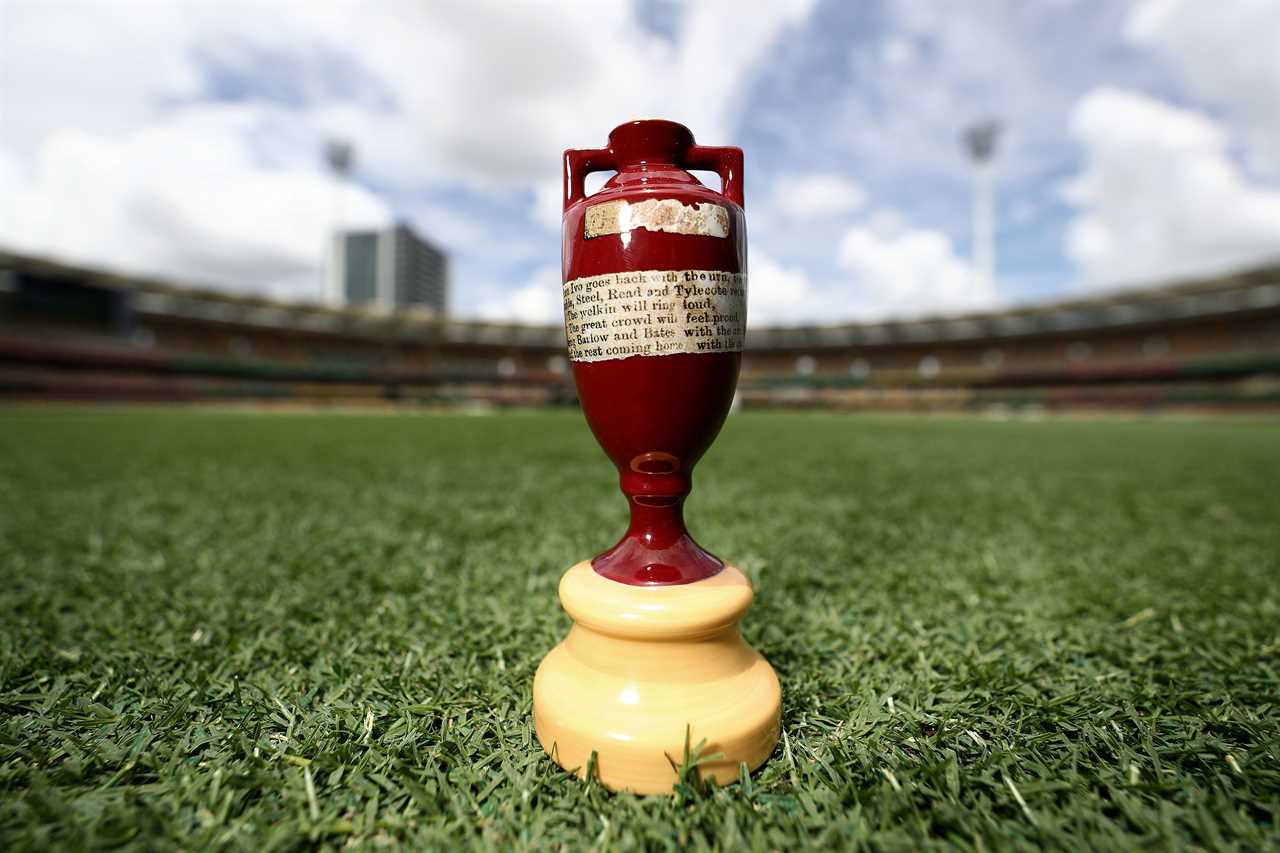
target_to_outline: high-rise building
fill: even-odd
[[[422,238],[406,225],[400,225],[377,231],[344,232],[335,236],[330,274],[331,291],[346,305],[365,305],[391,311],[412,308],[426,308],[442,314],[446,313],[448,284],[448,257],[443,251]]]

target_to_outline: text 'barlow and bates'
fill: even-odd
[[[598,361],[639,356],[653,356],[680,353],[717,353],[742,351],[745,337],[747,280],[745,274],[703,270],[632,271],[577,278],[562,285],[569,357],[575,361]]]

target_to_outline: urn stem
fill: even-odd
[[[638,585],[669,585],[690,583],[714,576],[720,572],[725,563],[697,544],[687,532],[683,516],[684,494],[664,496],[629,495],[631,518],[629,528],[619,543],[592,561],[593,568],[602,576],[624,583]]]
[[[659,497],[638,496],[630,498],[631,518],[627,536],[641,541],[648,547],[659,550],[669,548],[681,538],[687,536],[683,512],[685,496]]]

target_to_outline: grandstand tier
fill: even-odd
[[[0,399],[39,401],[287,402],[312,404],[547,405],[574,401],[562,327],[455,320],[428,313],[388,313],[297,304],[231,294],[0,252]],[[1272,266],[1242,273],[992,312],[885,322],[750,329],[738,393],[744,406],[863,409],[1118,408],[1188,408],[1280,409],[1280,267]]]

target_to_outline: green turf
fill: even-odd
[[[784,737],[771,761],[743,785],[641,800],[570,779],[542,756],[531,733],[530,684],[537,662],[568,628],[554,593],[562,569],[612,543],[625,521],[613,474],[576,413],[498,416],[348,416],[0,411],[0,849],[103,846],[270,849],[407,842],[416,847],[788,848],[801,844],[914,850],[921,847],[1256,848],[1280,842],[1280,424],[1260,422],[1002,422],[805,415],[736,415],[702,466],[688,516],[698,539],[748,572],[759,591],[743,630],[779,671],[784,691]]]

